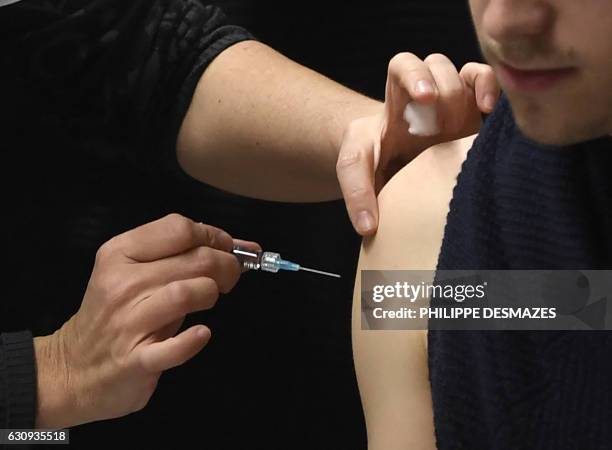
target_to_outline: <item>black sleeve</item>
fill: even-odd
[[[210,5],[204,5],[198,1],[181,0],[145,1],[148,11],[143,15],[142,24],[134,23],[139,32],[129,35],[129,52],[125,54],[125,72],[121,74],[124,85],[118,85],[118,93],[125,92],[118,99],[119,110],[115,117],[124,118],[123,124],[131,124],[135,144],[130,155],[137,166],[155,171],[161,168],[177,169],[175,144],[182,121],[189,107],[197,84],[204,70],[217,55],[234,44],[254,37],[240,27],[229,25],[220,9]]]
[[[28,331],[12,333],[5,333],[0,335],[0,429],[32,429],[35,425],[36,404],[37,400],[35,360],[32,334]]]
[[[78,143],[80,154],[97,153],[99,147],[110,158],[125,157],[138,168],[154,170],[176,168],[175,144],[179,129],[192,98],[196,85],[205,69],[218,54],[233,44],[255,38],[241,27],[231,25],[218,7],[204,4],[199,0],[99,0],[56,2],[32,0],[17,3],[0,11],[0,25],[20,24],[13,30],[0,30],[0,45],[3,33],[13,40],[0,49],[9,54],[7,67],[18,71],[17,79],[22,80],[27,92],[33,95],[38,115],[43,116],[43,107],[58,124],[68,124],[60,134],[71,138],[73,143]]]

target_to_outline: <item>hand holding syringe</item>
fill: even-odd
[[[332,277],[340,278],[341,275],[303,267],[296,263],[282,259],[279,253],[250,250],[239,246],[234,246],[233,252],[237,257],[244,268],[250,270],[261,270],[269,272],[276,273],[280,270],[291,271],[306,271]]]

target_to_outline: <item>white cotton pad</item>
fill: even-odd
[[[437,117],[436,105],[422,105],[415,102],[407,103],[404,113],[404,118],[409,125],[409,132],[414,135],[419,136],[432,136],[439,133]]]

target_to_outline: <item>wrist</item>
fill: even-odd
[[[79,424],[77,406],[75,400],[76,396],[71,385],[71,375],[64,335],[65,329],[63,327],[51,335],[34,338],[34,346],[37,375],[37,399],[36,428],[56,429],[65,428]]]

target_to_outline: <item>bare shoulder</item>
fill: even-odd
[[[364,242],[361,255],[362,263],[369,268],[385,270],[402,269],[406,270],[415,269],[431,270],[435,268],[441,243],[449,205],[458,174],[476,135],[431,147],[398,172],[387,184],[379,194],[379,228],[377,234]]]

